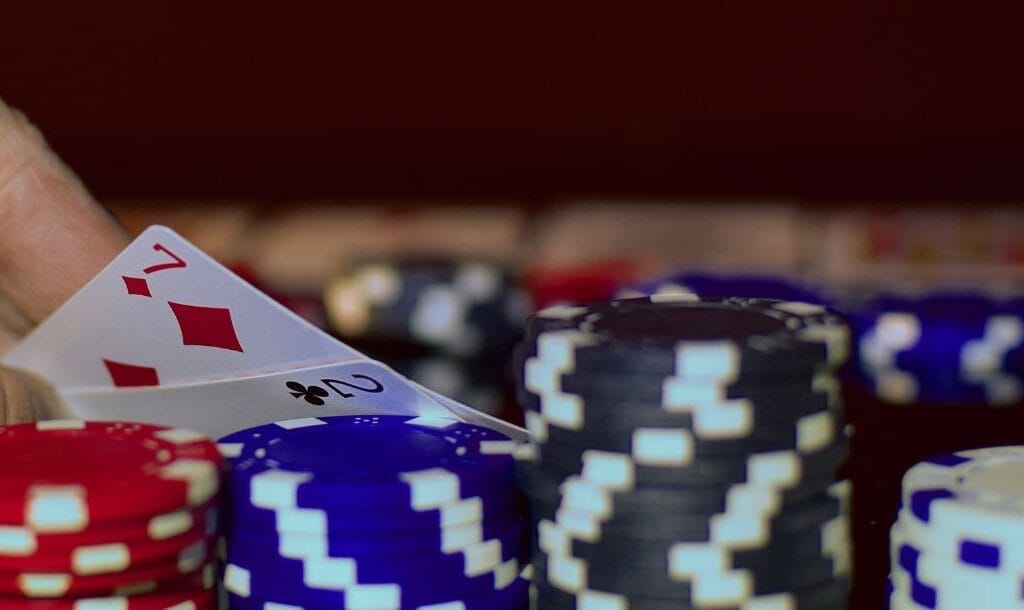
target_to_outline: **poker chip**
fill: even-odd
[[[641,282],[618,291],[616,298],[631,298],[647,296],[689,296],[709,298],[721,298],[736,297],[770,299],[774,300],[825,304],[823,296],[803,284],[780,277],[766,275],[711,273],[696,271],[683,271]]]
[[[330,281],[324,290],[324,302],[331,328],[345,340],[375,344],[419,347],[461,357],[505,353],[521,335],[523,322],[530,310],[530,302],[515,276],[506,266],[492,261],[421,257],[365,259],[353,263]]]
[[[534,559],[534,567],[538,574],[544,574],[545,580],[557,588],[571,592],[587,589],[616,592],[627,597],[649,597],[673,599],[696,606],[739,605],[755,597],[814,586],[837,576],[835,564],[829,558],[793,558],[789,560],[740,568],[730,568],[726,574],[703,573],[686,579],[676,579],[666,573],[660,574],[653,568],[631,569],[616,562],[606,563],[540,554]]]
[[[172,556],[170,560],[135,567],[114,573],[105,573],[82,575],[66,572],[20,570],[16,572],[0,573],[0,594],[17,595],[33,598],[64,597],[87,597],[114,593],[120,590],[154,586],[159,583],[174,580],[184,575],[194,574],[202,570],[212,555],[212,542],[205,540],[187,547]]]
[[[633,425],[632,421],[621,422],[616,427],[609,421],[585,417],[588,435],[588,449],[641,456],[652,439],[685,445],[688,454],[695,457],[735,456],[747,451],[767,452],[789,450],[810,452],[814,448],[829,444],[844,434],[846,423],[841,413],[825,409],[779,422],[762,422],[753,414],[750,428],[735,432],[725,429],[715,434],[706,429],[694,430],[694,425],[705,423],[692,417],[681,418],[673,425],[669,418],[662,419],[658,425]],[[561,453],[573,453],[570,448],[575,446],[573,432],[554,426],[547,426],[537,432],[546,447],[556,449]],[[535,424],[538,418],[531,418],[529,424]]]
[[[318,506],[320,497],[328,498],[327,506],[361,506],[417,508],[435,501],[444,493],[444,500],[453,499],[464,482],[472,488],[503,490],[499,482],[513,475],[512,442],[505,434],[486,428],[435,417],[347,416],[341,417],[297,419],[256,427],[224,437],[219,443],[222,450],[231,458],[231,482],[246,481],[249,497],[255,506],[271,508],[306,507],[306,489],[312,506]]]
[[[902,486],[903,506],[890,534],[892,597],[905,607],[923,607],[935,610],[964,610],[977,607],[1024,608],[1020,578],[1024,571],[1024,496],[1019,483],[1024,472],[1024,446],[1003,446],[962,451],[936,456],[917,464],[905,473]]]
[[[960,405],[1012,405],[1024,400],[1024,308],[1020,302],[997,300],[980,294],[941,292],[918,297],[881,294],[851,308],[851,323],[856,353],[855,380],[884,402],[897,404]]]
[[[20,599],[0,598],[0,610],[165,610],[171,608],[186,610],[212,610],[217,608],[216,597],[214,589],[214,570],[212,565],[206,569],[204,575],[180,586],[171,585],[158,591],[114,596],[73,599]]]
[[[227,540],[225,544],[224,587],[241,608],[258,606],[262,602],[308,607],[367,608],[429,607],[459,600],[478,608],[506,597],[509,608],[525,601],[526,587],[510,589],[530,556],[521,498],[515,490],[512,440],[494,430],[449,419],[400,416],[340,416],[284,421],[245,430],[222,438],[219,446],[230,462]]]
[[[649,595],[631,596],[588,588],[572,593],[566,592],[539,579],[535,579],[534,590],[536,607],[557,610],[599,610],[603,608],[612,608],[624,610],[694,610],[698,607],[676,599],[657,598]],[[721,606],[720,610],[753,610],[763,608],[773,610],[829,610],[843,607],[848,593],[848,582],[841,578],[808,588],[752,597],[740,606]]]
[[[642,488],[623,490],[608,489],[577,475],[566,477],[550,474],[539,468],[521,468],[520,485],[532,500],[542,507],[557,504],[568,509],[592,514],[600,518],[607,518],[612,515],[657,513],[712,514],[723,512],[728,506],[740,503],[766,503],[774,501],[781,505],[799,503],[817,495],[835,479],[830,472],[816,477],[803,477],[799,483],[784,489],[742,487],[727,483],[675,489],[662,487]]]
[[[0,427],[0,459],[10,467],[0,478],[6,492],[0,499],[0,525],[23,525],[43,533],[71,533],[81,531],[93,524],[156,514],[187,506],[200,506],[212,500],[218,491],[221,461],[215,447],[199,433],[144,424],[51,420],[29,425]],[[132,496],[133,502],[124,502],[125,496]]]
[[[30,424],[0,426],[0,459],[9,465],[0,477],[0,608],[159,608],[187,602],[198,608],[213,608],[212,544],[217,531],[222,459],[215,443],[192,431],[136,423],[51,420]]]
[[[51,556],[58,554],[70,555],[76,548],[98,546],[115,543],[133,547],[144,547],[153,543],[169,541],[198,532],[214,535],[218,527],[218,507],[215,502],[195,509],[189,508],[152,516],[148,518],[109,524],[102,524],[76,533],[60,534],[37,532],[23,526],[0,526],[0,562],[11,562],[37,555]]]
[[[173,562],[179,557],[198,545],[202,545],[212,538],[214,533],[207,532],[205,528],[194,528],[187,533],[165,540],[157,540],[139,544],[120,542],[106,542],[94,545],[83,545],[71,548],[49,550],[37,549],[32,555],[15,557],[0,555],[0,571],[65,572],[82,575],[122,572],[134,566]]]
[[[848,353],[848,331],[840,317],[821,305],[745,298],[660,294],[652,297],[553,307],[528,319],[526,339],[515,350],[516,391],[525,412],[531,442],[517,449],[517,479],[530,503],[537,608],[685,608],[841,608],[845,602],[850,566],[849,483],[837,481],[835,473],[850,451],[836,373]],[[828,591],[818,597],[803,592]]]
[[[579,306],[556,306],[538,312],[527,322],[527,337],[536,340],[542,362],[549,350],[555,356],[564,353],[568,361],[561,371],[631,371],[684,376],[695,379],[731,376],[744,372],[774,371],[778,373],[808,365],[837,366],[847,359],[849,347],[849,331],[841,317],[821,305],[760,299],[725,298],[719,299],[668,295],[664,296],[606,301]]]
[[[767,463],[779,464],[778,471],[790,473],[795,477],[833,471],[845,460],[849,452],[847,442],[831,443],[823,448],[803,454],[795,450],[767,451],[752,454],[747,459],[733,456],[698,456],[691,453],[686,445],[671,431],[663,435],[651,432],[633,453],[628,454],[592,449],[582,449],[543,444],[538,447],[539,462],[550,472],[567,476],[580,473],[589,480],[615,487],[631,487],[689,485],[701,485],[723,480],[741,482],[750,481],[755,474],[768,468],[760,465]]]
[[[460,598],[445,602],[414,607],[418,610],[445,610],[449,609],[470,610],[523,610],[530,584],[528,580],[521,576],[502,589],[479,597]],[[282,605],[280,601],[272,601],[280,598],[256,598],[252,596],[244,597],[229,593],[228,597],[231,607],[241,610],[263,610],[264,608]]]

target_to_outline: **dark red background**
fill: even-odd
[[[6,3],[0,16],[0,95],[31,115],[100,196],[239,195],[270,198],[315,195],[547,195],[601,193],[911,197],[1022,197],[1021,145],[1024,128],[1019,11],[974,3],[876,3],[871,5],[810,2],[604,3],[521,2],[499,8],[491,3],[375,3],[383,8],[313,9],[299,2],[271,10],[252,4],[216,5],[122,2],[102,3]]]

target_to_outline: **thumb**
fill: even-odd
[[[37,420],[46,418],[48,412],[55,408],[56,402],[55,394],[49,389],[45,383],[24,373],[0,366],[0,425],[32,422]]]
[[[0,294],[7,302],[7,309],[19,314],[24,326],[39,323],[76,292],[127,245],[128,237],[124,230],[105,209],[95,201],[75,175],[47,145],[41,133],[20,113],[7,106],[0,99]]]

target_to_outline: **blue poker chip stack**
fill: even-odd
[[[877,296],[852,309],[851,320],[856,352],[855,380],[883,402],[894,404],[937,405],[985,405],[1000,406],[1016,404],[1024,400],[1024,303],[997,300],[980,294],[958,293],[937,293],[921,297]]]
[[[937,456],[913,466],[903,477],[902,505],[890,536],[891,565],[889,606],[891,610],[947,610],[1008,609],[1024,607],[1024,490],[1024,446],[1006,446],[962,451]]]
[[[664,294],[651,297],[547,308],[528,320],[526,339],[515,352],[518,391],[533,442],[517,453],[520,482],[530,501],[535,605],[537,610],[651,610],[697,608],[839,609],[847,602],[850,549],[846,482],[836,481],[835,470],[846,458],[848,446],[835,371],[846,359],[849,347],[848,330],[842,319],[819,304],[746,298],[713,298]]]
[[[515,488],[512,443],[508,437],[489,428],[441,418],[367,415],[289,420],[248,429],[227,436],[218,443],[230,464],[224,548],[224,584],[230,606],[238,609],[283,607],[382,610],[453,608],[488,610],[521,610],[527,602],[527,583],[521,576],[528,559],[527,533],[520,494]]]

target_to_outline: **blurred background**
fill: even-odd
[[[1019,9],[1014,3],[974,5],[923,3],[522,3],[498,6],[464,3],[287,5],[117,1],[100,3],[8,3],[0,20],[0,96],[35,120],[56,150],[133,232],[155,222],[169,225],[302,315],[445,393],[517,422],[504,362],[528,308],[656,288],[651,279],[687,272],[772,278],[849,312],[879,292],[915,296],[942,290],[983,295],[992,311],[1004,312],[1019,291],[1024,259],[1024,182],[1021,178],[1024,88],[1019,87]],[[892,435],[931,426],[915,448],[898,453],[890,439],[862,434],[862,446],[888,447],[888,488],[875,497],[892,498],[902,469],[930,452],[993,441],[991,422],[943,427],[929,414],[904,409],[900,427],[877,425]],[[855,499],[855,527],[867,580],[866,607],[879,607],[892,502]],[[956,390],[927,400],[965,404],[1020,404],[1024,384],[994,400],[976,380],[929,369]],[[852,398],[850,421],[870,430],[875,399],[912,405],[923,397],[879,395],[869,376]],[[419,302],[432,304],[422,328],[400,328],[393,320],[417,320]],[[860,470],[869,482],[882,467],[873,453]],[[449,342],[454,325],[474,331]]]
[[[1022,251],[1016,202],[1024,196],[1019,164],[1024,123],[1024,93],[1016,84],[1016,6],[958,7],[899,2],[858,5],[711,3],[528,3],[497,8],[466,4],[273,8],[224,4],[185,8],[172,2],[14,3],[5,8],[0,46],[0,89],[6,101],[28,113],[89,187],[134,229],[152,222],[168,223],[227,262],[245,264],[264,282],[287,291],[317,291],[331,271],[353,255],[406,249],[485,253],[522,266],[567,266],[611,259],[667,266],[693,264],[796,273],[838,284],[886,275],[948,280],[1015,278]]]

